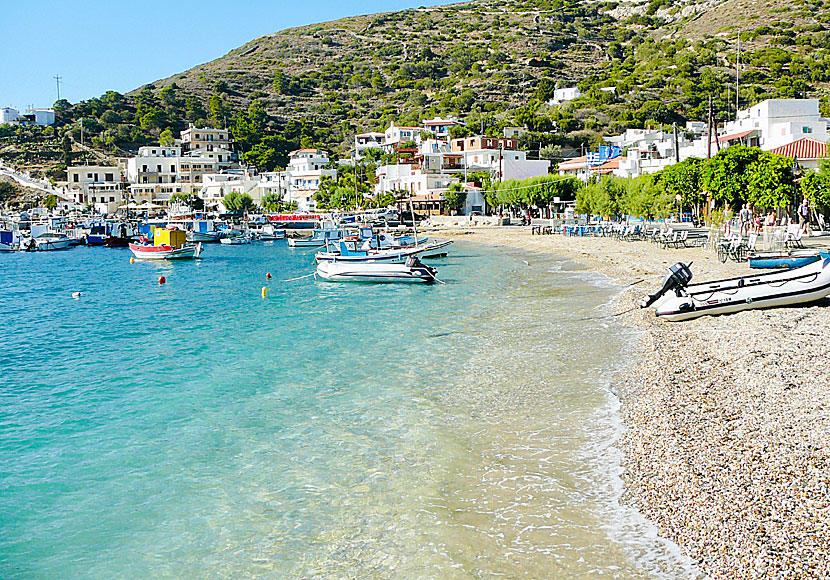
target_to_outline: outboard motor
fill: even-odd
[[[680,290],[689,284],[692,278],[692,273],[689,267],[692,264],[687,265],[681,262],[679,262],[671,267],[669,273],[665,279],[662,288],[655,293],[642,299],[640,303],[640,308],[645,308],[651,305],[666,293],[672,290],[680,297]]]

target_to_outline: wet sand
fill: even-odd
[[[679,261],[692,262],[695,282],[749,273],[746,263],[720,263],[713,252],[695,248],[665,249],[646,241],[631,242],[602,238],[531,235],[530,228],[483,227],[434,229],[434,235],[457,237],[481,243],[498,244],[570,258],[626,286],[614,305],[625,321],[642,331],[635,370],[617,379],[626,431],[620,443],[625,459],[626,501],[651,519],[664,537],[677,543],[712,578],[830,578],[830,359],[826,353],[830,340],[830,299],[801,307],[755,310],[676,323],[656,319],[653,309],[636,309],[636,301],[659,288],[669,267]],[[828,247],[827,238],[804,239],[808,247]]]

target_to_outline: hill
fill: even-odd
[[[825,115],[830,113],[830,0],[668,0],[630,1],[544,0],[478,0],[467,3],[356,17],[288,30],[257,38],[222,57],[123,95],[111,92],[78,104],[57,102],[58,134],[67,132],[78,142],[82,117],[88,143],[114,155],[158,139],[166,129],[174,134],[189,122],[233,127],[236,140],[249,162],[268,169],[284,163],[287,150],[300,145],[322,146],[345,154],[356,131],[384,129],[392,121],[407,125],[435,115],[454,115],[491,134],[510,124],[528,129],[524,144],[551,158],[562,155],[562,150],[597,143],[602,135],[636,127],[704,118],[709,95],[714,97],[719,120],[735,114],[735,63],[738,34],[742,45],[741,107],[771,97],[821,97]],[[556,87],[579,85],[585,96],[557,108],[545,105]],[[0,157],[14,155],[0,148]]]

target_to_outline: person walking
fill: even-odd
[[[798,215],[802,233],[806,234],[808,231],[810,213],[809,200],[805,197],[802,202],[798,209]]]
[[[749,227],[751,216],[751,210],[749,210],[748,205],[744,204],[739,212],[740,232],[741,237],[742,237],[749,232]]]

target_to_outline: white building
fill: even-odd
[[[4,108],[0,108],[0,124],[6,124],[17,120],[19,116],[19,111],[13,108],[6,107]]]
[[[91,205],[100,213],[109,214],[115,213],[123,201],[124,184],[122,169],[116,166],[69,166],[67,170],[67,189],[74,202],[80,206]]]
[[[273,193],[278,195],[287,203],[296,202],[299,210],[304,211],[313,211],[316,207],[315,195],[319,190],[320,184],[323,177],[328,176],[333,180],[337,180],[337,170],[324,168],[329,164],[329,157],[325,151],[318,149],[300,149],[289,154],[289,163],[285,171],[277,172],[267,172],[260,175],[260,179],[255,188],[249,191],[257,204],[266,194]]]
[[[387,128],[384,134],[384,140],[383,147],[385,152],[392,153],[398,148],[407,143],[414,142],[417,147],[421,142],[421,134],[423,129],[420,127],[399,127],[393,123]]]
[[[385,139],[385,133],[375,132],[367,132],[355,136],[355,141],[354,148],[357,160],[363,159],[362,153],[369,149],[382,150]]]
[[[467,172],[480,171],[487,171],[496,179],[502,181],[513,179],[525,179],[549,174],[550,160],[528,160],[526,151],[518,150],[518,141],[514,138],[501,138],[482,136],[474,136],[451,140],[451,152],[461,155],[461,163]]]
[[[460,121],[452,117],[444,119],[440,117],[435,117],[437,118],[426,120],[422,120],[423,127],[428,131],[432,132],[435,137],[441,139],[448,139],[450,136],[450,129],[455,126],[463,124]]]
[[[31,119],[34,124],[42,126],[50,126],[54,124],[55,120],[55,114],[53,109],[45,108],[35,108],[31,109],[27,109],[25,115]]]
[[[726,123],[719,139],[720,143],[757,146],[766,151],[777,148],[807,137],[822,141],[828,141],[828,131],[827,120],[820,118],[818,99],[768,99],[746,110],[739,111],[736,120]]]
[[[580,97],[582,93],[580,91],[578,87],[566,87],[568,88],[555,89],[553,98],[548,101],[548,104],[554,106]]]
[[[139,148],[138,154],[127,161],[127,179],[130,183],[130,196],[133,201],[167,202],[173,194],[183,192],[181,147],[145,146]]]

